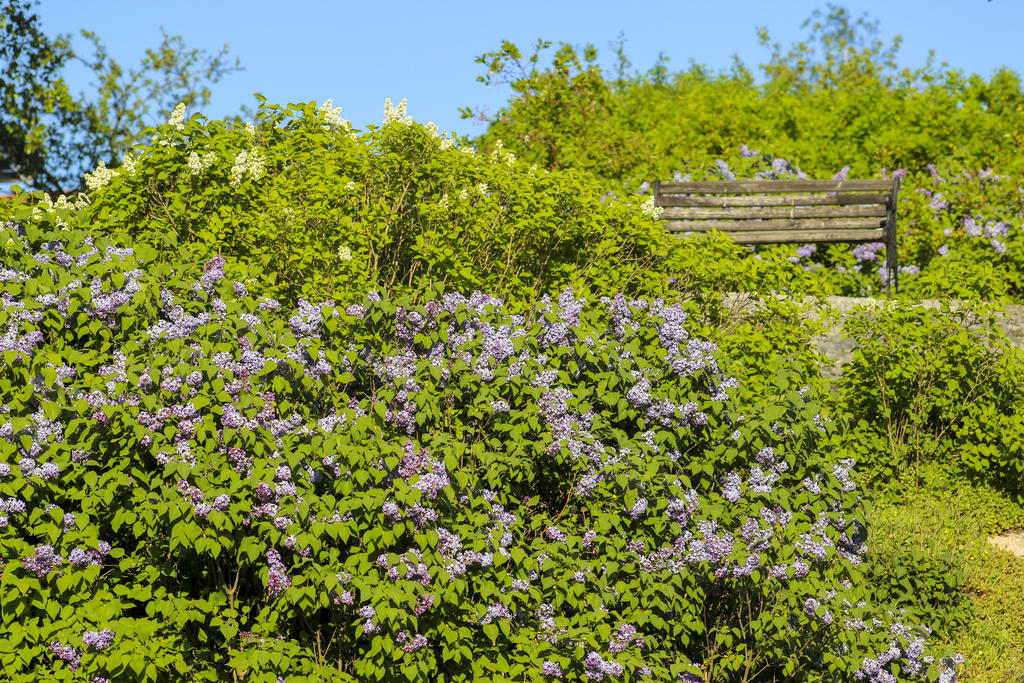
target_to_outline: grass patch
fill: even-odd
[[[995,683],[1024,681],[1024,559],[988,544],[987,538],[1008,529],[1024,527],[1024,508],[997,490],[982,485],[951,479],[935,472],[928,472],[922,487],[893,485],[877,493],[868,517],[870,554],[865,568],[880,590],[885,590],[902,575],[919,590],[906,596],[908,610],[938,613],[937,637],[967,657],[967,666],[962,680]],[[952,573],[953,592],[941,590],[936,570],[946,566]]]

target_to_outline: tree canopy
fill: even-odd
[[[56,191],[82,188],[83,173],[102,163],[117,165],[126,151],[139,141],[144,128],[165,121],[178,103],[184,103],[187,108],[209,104],[212,85],[226,74],[243,69],[239,61],[229,63],[227,44],[215,56],[202,49],[188,48],[181,36],[172,36],[161,30],[164,39],[156,49],[148,49],[137,68],[126,68],[110,57],[96,32],[81,30],[81,35],[91,46],[91,55],[74,50],[70,34],[47,37],[32,6],[39,0],[0,0],[0,61],[7,75],[0,84],[3,106],[0,112],[0,180],[14,180],[35,188]],[[73,95],[64,76],[64,69],[74,61],[81,62],[95,76],[91,92]]]

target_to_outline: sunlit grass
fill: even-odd
[[[948,556],[963,575],[961,591],[968,601],[970,616],[968,623],[945,639],[948,644],[966,656],[967,664],[962,680],[995,683],[1024,681],[1024,559],[990,545],[987,538],[1006,529],[1024,526],[1024,508],[999,492],[986,487],[951,480],[930,472],[931,480],[921,488],[893,486],[878,494],[868,517],[872,555],[896,561],[918,550],[932,557]]]

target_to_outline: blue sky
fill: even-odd
[[[495,112],[509,96],[508,89],[476,83],[482,68],[473,60],[508,39],[525,48],[540,38],[580,45],[591,41],[611,64],[609,43],[624,33],[627,52],[636,68],[647,70],[664,51],[671,69],[685,69],[691,59],[714,69],[728,68],[735,53],[750,67],[765,61],[769,53],[758,45],[756,27],[766,26],[774,40],[786,44],[805,36],[800,24],[823,3],[800,0],[685,0],[639,3],[518,0],[512,3],[480,2],[361,2],[222,0],[159,2],[144,0],[44,0],[35,8],[48,35],[90,29],[100,36],[112,57],[127,68],[138,65],[147,49],[159,46],[161,25],[170,35],[181,34],[188,46],[215,52],[227,42],[231,55],[239,57],[246,71],[229,74],[213,88],[212,103],[202,112],[213,119],[238,112],[240,105],[256,105],[251,93],[261,92],[273,103],[332,100],[357,127],[382,121],[384,98],[409,100],[409,113],[419,122],[433,121],[443,129],[474,136],[482,131],[478,124],[459,118],[458,107],[485,107]],[[881,38],[904,37],[899,59],[904,66],[921,66],[932,48],[938,59],[962,70],[987,76],[1002,65],[1024,73],[1024,51],[1020,50],[1020,26],[1024,25],[1024,3],[1019,0],[852,0],[841,4],[857,16],[865,12],[880,22]],[[89,80],[83,71],[68,71],[73,92],[89,89]],[[87,51],[88,43],[78,35],[72,45]]]

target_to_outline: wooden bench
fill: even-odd
[[[900,178],[890,180],[855,179],[847,180],[803,180],[654,182],[654,204],[662,209],[661,218],[669,231],[685,233],[720,231],[742,244],[790,243],[884,242],[886,249],[887,292],[890,286],[898,291],[897,224],[897,202]]]

